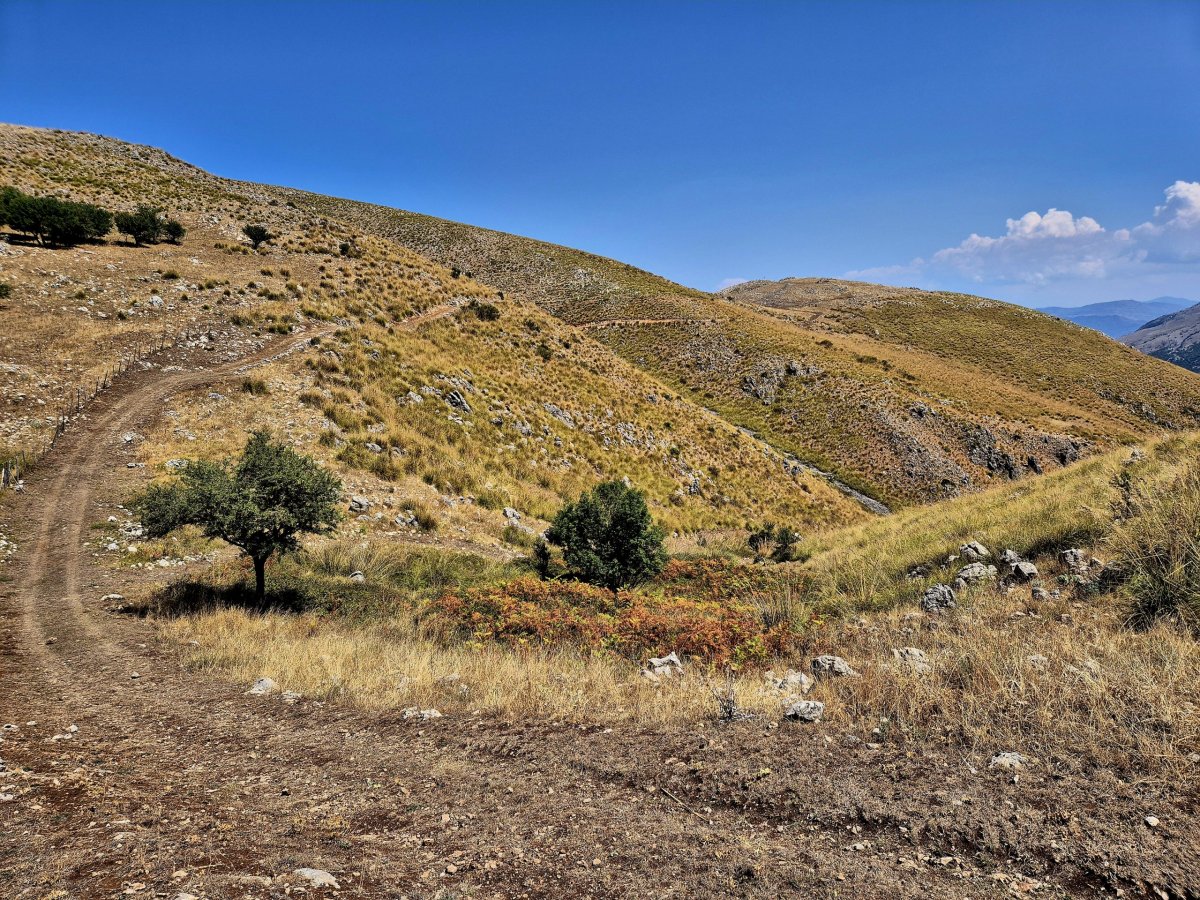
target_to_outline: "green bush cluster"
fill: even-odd
[[[128,235],[133,241],[135,245],[152,244],[165,240],[178,244],[187,230],[176,220],[163,218],[161,211],[153,206],[139,205],[134,212],[117,213],[115,217],[116,228],[120,233]]]
[[[11,186],[0,189],[0,226],[7,226],[18,232],[28,235],[42,245],[52,247],[67,247],[102,239],[116,226],[118,231],[133,238],[135,244],[156,243],[164,239],[178,244],[187,231],[177,220],[163,218],[160,211],[150,206],[140,206],[132,213],[114,213],[93,204],[63,200],[57,197],[28,195]]]
[[[6,225],[37,240],[41,244],[53,247],[67,247],[100,239],[112,229],[113,217],[108,211],[94,205],[63,200],[53,197],[27,195],[12,187],[0,188],[0,225]]]

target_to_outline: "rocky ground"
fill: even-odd
[[[415,897],[706,896],[933,897],[1200,896],[1200,863],[1194,805],[1167,791],[1108,778],[1047,772],[1029,760],[977,758],[932,740],[925,746],[862,742],[823,724],[710,721],[662,732],[540,721],[503,721],[476,714],[429,718],[363,713],[335,700],[325,703],[213,680],[182,668],[178,649],[158,639],[152,622],[112,611],[132,580],[159,577],[154,571],[102,568],[84,548],[91,526],[112,516],[140,478],[124,434],[147,426],[170,394],[235,376],[249,363],[214,364],[200,353],[131,374],[101,396],[20,491],[4,500],[1,552],[9,553],[0,600],[0,726],[0,894],[6,897],[264,898],[288,896]],[[301,334],[261,349],[251,361],[267,358],[305,339]]]

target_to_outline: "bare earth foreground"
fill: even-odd
[[[0,509],[20,549],[0,593],[0,897],[273,897],[289,895],[364,897],[515,897],[519,896],[778,897],[1200,896],[1196,811],[1179,799],[1112,779],[989,771],[977,759],[932,743],[924,753],[888,744],[875,749],[820,726],[706,723],[665,733],[455,716],[420,724],[305,700],[291,704],[183,670],[176,648],[159,641],[152,623],[105,611],[101,596],[120,592],[123,575],[99,568],[82,546],[91,523],[102,521],[137,484],[121,434],[149,424],[171,393],[212,383],[307,339],[303,335],[278,342],[251,359],[207,370],[185,355],[125,379],[95,402],[26,485]],[[293,872],[305,867],[331,872],[340,887],[318,887]]]

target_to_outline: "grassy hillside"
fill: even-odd
[[[592,336],[695,403],[760,436],[781,453],[822,468],[868,494],[892,505],[935,499],[1051,469],[1099,450],[1172,428],[1190,427],[1200,409],[1200,380],[1134,353],[1103,336],[1024,308],[981,298],[818,280],[742,284],[724,296],[702,294],[617,262],[566,248],[368,204],[282,190],[280,197],[397,241],[505,290],[519,293]]]
[[[5,314],[22,325],[0,333],[0,353],[10,388],[5,438],[10,452],[44,444],[62,396],[84,380],[99,377],[140,344],[186,331],[218,355],[236,354],[292,329],[325,334],[308,353],[270,365],[246,390],[212,398],[207,390],[181,398],[143,448],[144,459],[156,468],[172,457],[231,452],[251,426],[268,425],[342,470],[352,490],[375,501],[361,528],[398,531],[423,540],[518,550],[530,541],[529,530],[571,496],[600,479],[627,477],[647,490],[656,514],[672,531],[700,532],[771,519],[815,530],[865,518],[869,513],[817,476],[795,470],[778,454],[531,303],[421,256],[407,247],[289,203],[268,189],[216,179],[157,151],[92,136],[0,127],[0,183],[126,210],[139,202],[160,205],[189,229],[181,245],[128,246],[114,233],[106,243],[50,251],[10,234],[0,247],[0,282],[13,285]],[[277,238],[253,252],[240,230],[245,223],[264,223]],[[511,528],[501,513],[514,506],[524,519]]]
[[[1200,308],[1190,307],[1152,320],[1124,338],[1124,342],[1139,351],[1167,361],[1192,371],[1200,371]]]
[[[202,325],[225,337],[328,320],[342,324],[340,360],[310,372],[322,399],[309,398],[343,431],[335,447],[348,465],[393,470],[354,451],[381,427],[403,434],[404,422],[428,419],[436,405],[396,402],[424,378],[486,383],[490,398],[466,417],[423,425],[421,442],[463,450],[440,484],[446,491],[517,496],[516,482],[538,484],[529,505],[544,510],[547,499],[607,472],[653,482],[656,502],[680,528],[707,528],[773,514],[816,528],[861,514],[805,466],[815,466],[891,506],[937,499],[1053,469],[1102,449],[1193,424],[1200,405],[1200,379],[1076,326],[1015,306],[981,298],[822,280],[747,283],[722,296],[695,291],[621,263],[555,245],[378,206],[216,178],[157,151],[96,137],[5,127],[0,179],[21,187],[128,208],[137,199],[161,204],[191,229],[181,248],[105,246],[53,252],[47,267],[38,248],[16,247],[2,262],[20,288],[13,300],[30,326],[4,350],[26,383],[63,391],[65,382],[103,366],[118,342],[160,330]],[[457,332],[439,347],[408,347],[396,324],[417,312],[481,298],[502,312],[494,323],[454,317]],[[247,221],[263,222],[281,237],[252,254],[239,231]],[[514,421],[533,452],[505,451],[521,464],[496,465]],[[421,372],[399,356],[416,352],[438,359],[438,369]],[[51,348],[61,364],[53,373],[28,362]],[[419,452],[408,449],[404,466],[423,478]],[[437,322],[423,341],[452,326]],[[462,432],[450,442],[447,421]]]

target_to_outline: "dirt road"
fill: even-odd
[[[266,348],[250,360],[203,368],[179,359],[180,371],[148,370],[131,376],[101,396],[0,514],[20,547],[0,591],[0,898],[282,897],[303,886],[311,897],[892,897],[1113,896],[1117,886],[1136,896],[1155,886],[1176,896],[1200,895],[1195,813],[1182,802],[1095,774],[974,772],[980,761],[945,749],[866,745],[821,727],[705,724],[664,734],[540,722],[505,722],[474,715],[418,723],[358,712],[346,705],[246,696],[246,685],[229,685],[184,670],[176,649],[157,641],[153,623],[104,612],[101,596],[120,592],[124,575],[99,568],[83,545],[89,529],[141,483],[121,434],[148,425],[173,393],[219,381],[308,340],[300,335]],[[332,872],[341,888],[317,888],[292,873],[303,866]],[[1152,813],[1163,823],[1154,830],[1142,823]]]

